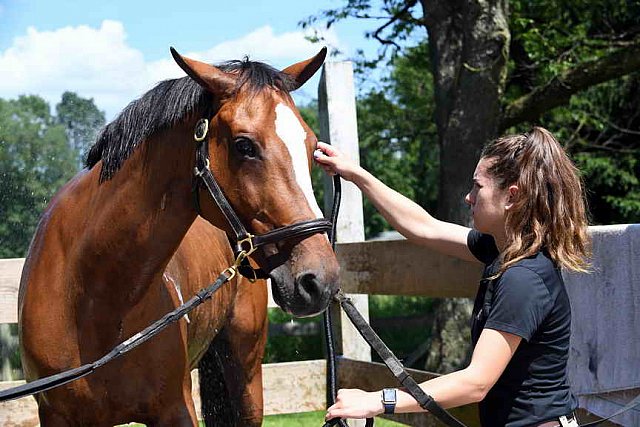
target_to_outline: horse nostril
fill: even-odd
[[[298,283],[301,288],[300,290],[301,294],[305,294],[309,298],[310,302],[314,300],[320,296],[322,292],[320,288],[320,284],[316,277],[316,275],[312,273],[303,273],[299,278]]]

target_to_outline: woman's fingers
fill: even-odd
[[[329,149],[332,147],[329,145],[318,141],[318,147],[313,154],[315,162],[320,165],[326,173],[332,176],[336,174],[337,172],[335,165],[335,159],[330,156],[336,155],[336,151]]]
[[[321,141],[318,141],[316,147],[316,151],[318,151],[323,154],[330,157],[333,157],[341,154],[339,150],[331,145]]]
[[[313,154],[314,160],[330,175],[334,175],[339,174],[345,179],[350,181],[357,167],[349,158],[336,148],[330,145],[320,141],[318,141],[316,149]]]
[[[316,161],[322,164],[326,163],[327,162],[332,158],[328,156],[323,152],[319,149],[317,149],[313,152],[313,156]]]
[[[356,389],[340,389],[336,398],[336,403],[327,409],[325,420],[329,420],[335,418],[366,418],[374,416],[380,413],[378,406],[381,406],[379,396],[375,393],[371,393]]]
[[[314,159],[322,163],[330,161],[333,158],[335,158],[340,155],[339,151],[338,151],[329,145],[318,141],[317,149],[313,153]]]
[[[352,407],[346,408],[334,407],[330,407],[327,411],[325,418],[325,422],[326,421],[336,418],[348,418],[355,419],[368,418],[368,416],[364,409]]]
[[[328,173],[330,174],[334,174],[336,173],[334,160],[332,158],[328,157],[323,154],[315,154],[318,152],[314,152],[314,159],[318,165]]]

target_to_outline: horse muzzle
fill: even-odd
[[[295,275],[291,274],[289,266],[285,264],[271,271],[272,292],[274,300],[283,310],[297,317],[307,317],[314,316],[324,311],[330,303],[333,296],[338,288],[338,276],[324,269],[305,270]]]

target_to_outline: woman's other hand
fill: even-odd
[[[325,421],[335,418],[349,418],[354,419],[371,418],[384,412],[380,392],[367,392],[357,389],[340,389],[337,394],[336,400],[335,404],[328,408],[325,418]]]

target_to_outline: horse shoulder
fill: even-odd
[[[177,294],[185,301],[191,298],[195,293],[211,284],[221,272],[233,264],[233,258],[229,243],[225,233],[198,216],[191,226],[165,269],[163,277],[168,292]],[[194,366],[217,333],[224,328],[236,299],[238,286],[235,279],[223,286],[206,302],[195,310],[189,315],[188,344],[191,362]]]
[[[46,207],[39,221],[27,254],[21,276],[18,299],[18,322],[20,326],[23,351],[29,354],[22,355],[27,364],[29,359],[38,357],[35,353],[47,354],[51,345],[65,345],[67,336],[71,345],[74,325],[74,320],[69,305],[71,291],[69,287],[74,283],[70,266],[74,244],[77,240],[79,222],[76,217],[85,209],[77,196],[79,187],[87,186],[87,171],[78,174],[57,192]],[[56,336],[56,343],[48,338]],[[27,365],[25,370],[29,377],[30,372]]]

